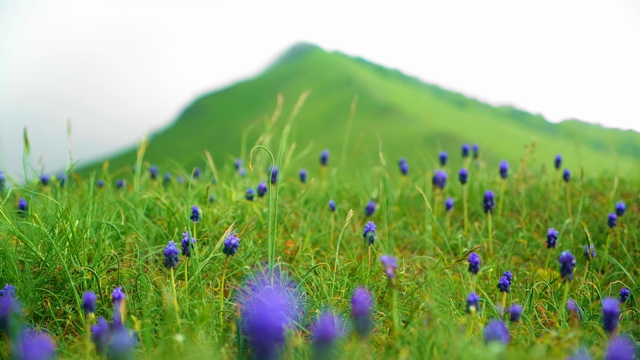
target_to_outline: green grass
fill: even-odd
[[[603,354],[608,337],[601,327],[601,298],[617,295],[625,285],[633,294],[623,306],[619,329],[637,339],[640,335],[640,315],[637,304],[639,270],[637,263],[639,253],[638,178],[614,173],[580,176],[577,170],[569,187],[573,217],[568,214],[564,183],[558,182],[558,173],[539,168],[533,153],[514,145],[507,153],[521,161],[513,164],[502,198],[496,158],[483,152],[477,166],[470,164],[469,198],[469,233],[463,231],[462,188],[457,179],[457,158],[446,170],[450,176],[444,194],[433,194],[430,183],[437,154],[409,160],[410,176],[401,177],[396,165],[397,153],[373,137],[359,143],[356,135],[345,146],[356,157],[339,166],[339,157],[333,152],[326,172],[318,165],[317,152],[292,143],[304,135],[297,128],[304,120],[303,113],[322,108],[311,95],[296,117],[292,115],[281,127],[267,125],[259,142],[272,152],[281,172],[277,187],[270,187],[269,197],[252,202],[244,200],[245,189],[267,180],[266,168],[272,161],[262,149],[255,149],[254,169],[243,178],[233,170],[232,161],[216,162],[219,167],[205,166],[201,179],[177,183],[176,174],[190,179],[191,170],[178,166],[161,168],[173,172],[173,183],[163,187],[162,180],[151,181],[146,170],[152,162],[140,157],[137,174],[128,167],[118,172],[101,171],[85,178],[77,177],[63,188],[55,184],[45,187],[35,183],[5,191],[0,208],[0,280],[15,285],[28,322],[55,335],[61,359],[85,358],[85,320],[80,309],[82,292],[90,289],[99,295],[97,315],[112,318],[110,295],[114,287],[122,285],[127,295],[126,325],[139,332],[140,342],[135,351],[140,358],[239,358],[251,353],[237,326],[239,307],[235,297],[247,278],[270,264],[278,267],[298,284],[306,309],[303,319],[288,335],[285,358],[312,358],[308,327],[323,309],[331,309],[349,319],[351,294],[357,286],[366,286],[375,296],[374,331],[365,342],[349,335],[337,348],[340,358],[567,358],[582,344],[596,358]],[[510,325],[511,344],[505,348],[483,344],[481,327],[500,314],[495,306],[502,300],[496,284],[505,270],[514,272],[514,282],[506,304],[520,303],[525,309],[520,323]],[[163,250],[170,239],[178,242],[186,229],[196,233],[197,250],[187,264],[183,257],[174,275],[179,311],[175,313],[170,273],[163,266]],[[568,294],[582,307],[582,320],[569,320],[563,309],[564,288],[559,278],[557,258],[562,250],[570,250],[579,261]],[[487,217],[482,210],[482,197],[486,189],[493,189],[504,208],[493,216],[493,254],[489,253]],[[226,257],[222,254],[222,242],[229,231],[236,231],[241,239],[239,252],[226,264],[223,306],[220,313],[221,280]],[[629,208],[615,232],[608,253],[604,246],[610,233],[605,221],[617,200],[624,200]],[[384,253],[398,257],[397,279],[391,286],[377,258]],[[484,265],[475,278],[468,273],[466,260],[470,251],[480,253]],[[378,238],[369,249],[362,239],[362,229],[368,220],[376,222]],[[481,296],[481,309],[477,315],[465,314],[465,300],[471,290]],[[587,243],[586,229],[599,254],[587,269],[582,247]],[[548,227],[561,230],[556,250],[544,247]],[[195,228],[189,217],[192,204],[203,209],[202,221]],[[379,106],[362,100],[354,121],[354,131],[365,116],[359,111]],[[380,205],[371,219],[364,216],[364,205],[372,198]],[[448,195],[457,202],[449,220],[441,207]],[[23,217],[15,211],[19,197],[29,200],[29,213]],[[300,184],[296,175],[301,167],[309,169],[309,184]],[[550,155],[558,150],[538,142],[538,152]],[[126,178],[127,189],[115,189],[115,178]],[[249,161],[251,139],[244,144],[245,166]],[[398,294],[397,317],[391,309],[394,290]],[[332,214],[327,207],[329,199],[336,199],[338,210]],[[0,347],[0,358],[8,358],[7,340]],[[106,180],[105,188],[96,188],[96,179]],[[367,157],[353,149],[373,149]],[[191,153],[204,165],[201,153]],[[351,171],[357,159],[359,172]],[[579,162],[566,155],[568,163]],[[211,193],[216,202],[207,202]],[[177,333],[185,338],[176,342]],[[153,154],[153,140],[148,155]]]

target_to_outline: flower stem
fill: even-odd
[[[176,315],[176,320],[179,328],[181,325],[179,310],[179,307],[177,299],[177,293],[175,283],[175,275],[173,267],[170,269],[171,283],[173,291],[173,302],[174,308]]]
[[[565,189],[566,189],[566,200],[569,217],[569,218],[573,218],[571,203],[570,192],[570,186],[567,182]]]
[[[566,313],[567,312],[566,307],[567,302],[568,300],[568,296],[570,288],[570,284],[568,280],[563,280],[564,290],[562,301],[558,310],[559,314],[562,314],[558,322],[558,326],[562,326],[562,323],[567,324],[568,324]],[[561,324],[560,319],[564,320],[563,321]]]
[[[219,308],[220,320],[220,333],[222,333],[222,330],[224,322],[223,314],[224,304],[224,289],[227,265],[229,260],[229,256],[227,256],[224,262],[220,288],[220,304]]]
[[[492,247],[492,238],[493,240],[492,231],[492,212],[490,211],[487,212],[488,220],[488,226],[489,246],[489,256],[493,256]]]
[[[463,190],[463,202],[464,222],[464,234],[466,235],[468,232],[468,217],[467,198],[467,187],[468,186],[464,185],[462,186]]]

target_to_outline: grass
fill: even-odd
[[[377,153],[368,169],[356,170],[332,155],[327,170],[319,166],[316,152],[303,152],[289,142],[300,112],[294,111],[284,126],[284,136],[274,136],[281,128],[273,125],[280,111],[276,111],[255,148],[242,159],[254,169],[242,178],[229,161],[221,163],[202,156],[203,176],[191,181],[192,168],[164,166],[160,171],[170,170],[174,176],[171,184],[149,179],[144,142],[138,150],[137,171],[97,172],[86,178],[76,176],[63,187],[55,182],[45,188],[36,182],[4,191],[0,208],[0,280],[15,285],[29,324],[47,330],[56,338],[60,359],[86,359],[86,320],[81,310],[81,294],[88,289],[99,295],[97,315],[112,318],[111,291],[121,285],[126,293],[126,325],[137,332],[140,341],[135,351],[140,358],[243,358],[252,352],[238,328],[240,305],[235,298],[247,279],[262,269],[275,267],[295,281],[304,303],[305,316],[287,336],[284,358],[311,358],[314,354],[309,338],[310,325],[322,310],[331,309],[348,320],[351,294],[357,286],[366,286],[375,297],[373,334],[365,341],[350,334],[338,347],[338,356],[346,358],[566,358],[584,345],[594,357],[602,356],[609,337],[601,327],[601,298],[618,295],[623,286],[630,288],[633,295],[623,306],[619,329],[637,339],[640,334],[640,322],[637,302],[639,270],[636,260],[639,254],[638,177],[611,175],[587,176],[575,172],[571,184],[558,183],[559,174],[531,165],[532,149],[524,149],[504,185],[496,170],[499,163],[481,156],[478,162],[469,161],[468,206],[469,229],[464,230],[463,190],[457,179],[457,162],[444,168],[450,177],[443,193],[433,192],[431,182],[436,154],[410,163],[409,176],[403,177],[380,139],[376,143]],[[509,325],[511,341],[508,347],[483,344],[482,328],[490,319],[502,316],[497,306],[504,300],[496,285],[506,269],[514,273],[514,283],[506,297],[507,306],[518,302],[524,309],[521,322]],[[197,236],[196,250],[188,260],[183,257],[174,274],[163,267],[163,250],[169,240],[179,241],[186,230]],[[268,196],[251,202],[244,199],[245,190],[269,179],[266,169],[271,163],[279,166],[279,182],[269,187]],[[570,250],[578,260],[573,282],[562,282],[557,260],[562,250]],[[502,210],[490,218],[482,211],[482,197],[487,189],[494,189]],[[625,200],[629,209],[612,232],[605,222],[616,201]],[[398,257],[395,281],[389,282],[378,259],[383,253]],[[222,252],[223,240],[234,230],[241,241],[237,255],[227,258]],[[377,240],[368,248],[361,234],[367,220],[377,223]],[[475,277],[467,271],[467,257],[472,250],[481,255],[483,267]],[[480,295],[480,311],[475,315],[466,314],[466,297],[472,290]],[[576,299],[583,319],[571,318],[563,308],[567,298]],[[552,226],[561,232],[556,249],[545,248],[546,232]],[[598,255],[589,265],[583,256],[583,245],[594,244]],[[202,208],[202,221],[194,225],[189,219],[192,204]],[[29,200],[29,211],[24,217],[15,210],[19,197]],[[363,208],[371,198],[379,205],[374,215],[366,218]],[[301,185],[296,176],[302,166],[309,171],[309,183]],[[456,201],[451,214],[442,210],[447,196]],[[6,340],[0,348],[0,358],[10,357]],[[125,178],[128,184],[123,190],[115,187],[116,178]],[[327,209],[330,198],[338,203],[335,214]],[[105,180],[105,188],[96,187],[97,179]],[[306,100],[305,95],[298,100],[297,110]],[[177,174],[188,180],[179,184]]]

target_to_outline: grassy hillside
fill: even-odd
[[[316,161],[321,149],[329,148],[334,160],[344,157],[346,166],[353,170],[365,169],[378,160],[377,154],[381,145],[388,162],[406,156],[414,169],[424,171],[431,170],[437,151],[448,150],[453,167],[461,165],[460,146],[464,143],[479,143],[482,159],[487,166],[496,168],[500,160],[507,159],[515,166],[528,146],[534,142],[533,166],[551,166],[556,152],[564,156],[566,166],[576,174],[582,165],[587,174],[615,171],[624,174],[636,168],[640,154],[640,133],[608,129],[575,121],[552,125],[542,117],[510,107],[494,107],[433,85],[426,84],[395,70],[388,69],[364,60],[337,53],[330,53],[312,45],[300,44],[293,47],[259,76],[201,97],[188,106],[172,125],[152,136],[145,160],[162,166],[169,163],[179,164],[187,169],[204,164],[204,151],[209,149],[217,166],[239,156],[245,156],[261,135],[272,135],[276,139],[300,95],[310,89],[310,95],[300,110],[294,123],[291,140],[296,143],[299,166]],[[135,148],[109,159],[111,170],[128,167],[135,162]],[[277,108],[277,96],[281,92],[284,102],[280,118],[271,129],[268,120]],[[351,105],[357,96],[357,102],[350,132],[348,122]],[[89,169],[101,167],[100,162]],[[342,154],[343,145],[347,153]]]

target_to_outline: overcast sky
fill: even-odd
[[[313,42],[325,48],[359,56],[494,104],[509,104],[543,115],[553,122],[572,117],[612,127],[640,129],[640,0],[576,1],[529,1],[497,0],[388,2],[382,7],[371,1],[254,1],[70,1],[22,1],[0,0],[0,168],[21,177],[22,128],[27,125],[32,144],[33,163],[43,163],[46,173],[63,168],[68,161],[67,120],[72,120],[72,148],[75,159],[86,159],[109,153],[136,142],[144,134],[170,123],[195,96],[257,74],[291,44],[302,41]]]

